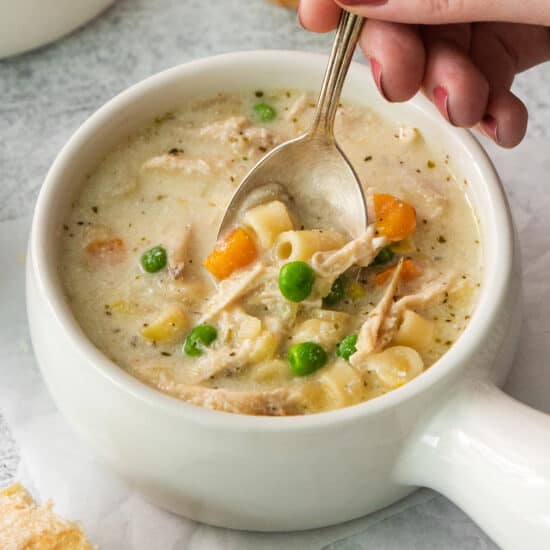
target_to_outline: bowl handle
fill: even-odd
[[[463,510],[498,544],[506,549],[547,550],[550,546],[550,417],[516,401],[490,383],[481,381],[467,381],[439,408],[437,413],[412,434],[396,467],[395,473],[399,482],[408,485],[429,487],[445,495]]]

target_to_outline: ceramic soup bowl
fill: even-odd
[[[98,15],[102,11],[115,1],[113,0],[48,0],[0,0],[0,58],[6,57],[30,50],[44,45],[69,33]]]
[[[480,219],[485,270],[478,307],[463,335],[433,367],[406,385],[372,401],[336,411],[300,417],[257,417],[236,415],[199,408],[158,392],[130,376],[93,346],[74,319],[62,289],[57,267],[63,219],[86,176],[122,138],[148,121],[186,101],[225,91],[262,88],[319,88],[326,58],[304,52],[261,51],[231,54],[192,62],[155,75],[117,96],[86,121],[60,153],[46,179],[37,202],[29,249],[27,284],[28,312],[33,343],[40,368],[58,408],[97,456],[153,502],[176,513],[210,524],[240,529],[271,531],[306,529],[343,522],[387,506],[423,485],[439,491],[463,509],[496,541],[506,548],[548,548],[550,537],[550,419],[508,397],[497,388],[502,385],[513,360],[520,324],[520,263],[513,224],[501,183],[486,154],[469,132],[448,126],[424,97],[393,106],[379,97],[366,66],[353,64],[343,93],[346,100],[369,106],[397,122],[418,127],[437,153],[449,154],[455,170],[469,181],[468,192]]]

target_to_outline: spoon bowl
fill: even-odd
[[[262,158],[247,175],[231,199],[219,231],[219,237],[239,221],[239,215],[252,207],[270,200],[278,199],[286,202],[291,211],[300,213],[300,221],[304,227],[339,231],[354,236],[359,235],[367,227],[367,218],[364,193],[355,171],[348,159],[336,143],[324,140],[317,135],[306,134],[278,146]]]
[[[343,85],[364,19],[343,10],[339,23],[311,127],[305,134],[278,146],[264,156],[243,179],[229,203],[219,228],[218,238],[223,237],[225,233],[239,221],[239,217],[248,209],[260,203],[275,199],[284,200],[292,212],[299,212],[300,222],[305,228],[329,229],[344,232],[353,237],[359,236],[367,227],[367,207],[362,185],[354,169],[334,138],[334,120]]]

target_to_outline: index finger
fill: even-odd
[[[341,9],[335,4],[334,0],[301,0],[298,10],[298,18],[302,26],[309,30],[322,33],[335,29],[339,20]]]
[[[442,24],[485,21],[497,21],[550,25],[550,3],[542,0],[406,0],[335,0],[345,9],[366,17],[402,23],[429,24]]]

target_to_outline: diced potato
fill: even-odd
[[[322,346],[327,351],[336,346],[342,339],[345,336],[347,324],[346,323],[323,320],[316,318],[312,318],[304,321],[297,326],[293,335],[293,343],[306,342],[314,342]]]
[[[432,344],[435,330],[435,326],[434,322],[424,318],[413,311],[407,310],[404,315],[403,320],[393,340],[393,343],[400,346],[406,346],[411,347],[420,352],[427,351]]]
[[[373,196],[376,219],[376,227],[379,234],[393,241],[401,241],[416,231],[416,212],[413,206],[408,203],[388,194],[374,194]]]
[[[341,311],[322,309],[316,309],[311,312],[311,316],[320,320],[334,323],[340,326],[335,328],[347,327],[351,319],[351,315],[349,313]]]
[[[252,340],[253,343],[251,351],[249,355],[251,362],[255,363],[257,362],[264,361],[273,357],[279,345],[279,337],[272,332],[265,330],[258,337]]]
[[[262,328],[262,324],[261,320],[253,316],[247,315],[245,314],[239,319],[238,330],[237,334],[240,339],[255,338],[259,336],[261,332]]]
[[[141,333],[147,339],[152,341],[165,343],[172,342],[182,339],[189,327],[189,320],[181,305],[175,304],[168,307],[161,315],[161,316],[152,323],[142,329]]]
[[[291,379],[290,370],[286,362],[280,359],[275,359],[266,361],[259,364],[250,370],[252,379],[258,382],[263,383],[283,382]]]
[[[326,407],[332,408],[330,403],[327,403],[327,394],[323,385],[318,378],[310,379],[305,383],[301,384],[300,391],[303,397],[307,409],[314,411],[318,411],[328,408]]]
[[[398,131],[398,138],[401,142],[409,144],[417,140],[420,134],[417,128],[408,126],[401,126]]]

